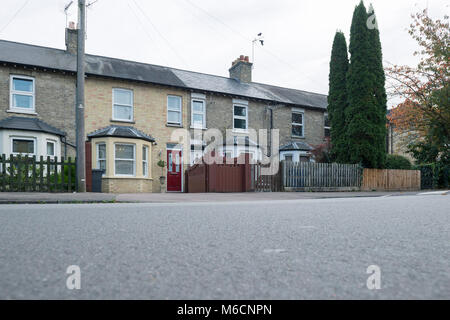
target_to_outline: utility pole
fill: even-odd
[[[76,98],[76,148],[77,158],[76,162],[77,166],[77,174],[78,192],[86,192],[86,183],[85,179],[86,175],[85,168],[85,137],[84,114],[84,105],[85,101],[84,97],[85,75],[85,11],[86,9],[85,0],[78,0],[79,14],[77,56],[77,75]]]

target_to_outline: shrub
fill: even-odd
[[[410,170],[412,169],[412,165],[410,161],[410,160],[403,156],[399,155],[391,155],[391,154],[386,156],[386,169],[393,169],[406,170]]]

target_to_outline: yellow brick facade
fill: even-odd
[[[86,78],[85,93],[85,132],[88,134],[111,125],[131,126],[155,138],[156,144],[150,147],[149,168],[151,174],[152,188],[146,187],[146,183],[138,182],[142,177],[118,179],[109,175],[104,178],[103,184],[107,183],[106,192],[156,192],[165,191],[166,185],[161,188],[159,177],[162,173],[162,169],[156,165],[160,158],[166,162],[166,146],[169,142],[175,144],[180,142],[171,138],[173,133],[181,127],[167,126],[167,95],[174,95],[182,98],[182,129],[188,129],[188,118],[189,92],[184,90],[148,84],[118,80],[93,77]],[[133,122],[123,122],[113,121],[113,88],[121,88],[133,91]],[[183,163],[188,165],[190,152],[186,142],[183,148]],[[96,167],[95,143],[92,143],[92,167]],[[108,157],[112,157],[112,152],[108,152]],[[164,169],[163,175],[166,175],[166,169]],[[134,188],[132,181],[136,182]],[[136,157],[138,163],[140,158]]]

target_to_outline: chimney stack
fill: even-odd
[[[76,55],[77,53],[78,30],[77,30],[74,22],[69,22],[69,25],[67,29],[66,27],[65,43],[66,41],[66,50],[68,53]]]
[[[244,83],[248,83],[252,81],[252,66],[253,64],[249,62],[249,58],[248,56],[240,55],[240,57],[234,61],[232,62],[232,66],[229,70],[230,78],[237,80]]]

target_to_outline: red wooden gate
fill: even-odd
[[[243,192],[253,191],[254,182],[253,184],[252,166],[247,155],[244,163],[240,164],[237,158],[233,159],[234,164],[227,164],[225,158],[222,164],[212,163],[214,164],[196,164],[186,170],[186,192],[192,193],[215,192],[220,193]]]

